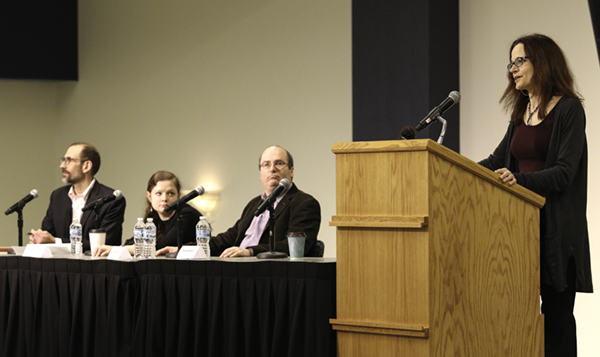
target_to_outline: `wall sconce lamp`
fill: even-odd
[[[220,191],[215,189],[205,188],[205,193],[202,195],[195,198],[188,202],[191,205],[199,211],[204,215],[210,215],[216,207],[218,200],[220,196]],[[190,190],[182,190],[182,196],[192,191]]]

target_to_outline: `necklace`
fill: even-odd
[[[528,105],[528,111],[529,115],[528,119],[526,123],[526,126],[532,126],[532,117],[537,111],[539,107],[539,103],[533,111],[531,111],[531,102],[529,102]]]

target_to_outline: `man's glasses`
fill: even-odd
[[[68,165],[73,161],[81,161],[79,162],[87,161],[87,159],[80,159],[68,157],[64,157],[60,158],[60,164],[62,165],[64,162],[67,166]]]
[[[281,170],[285,168],[288,164],[288,163],[281,161],[275,161],[274,163],[268,162],[270,161],[265,161],[260,164],[260,168],[266,170],[270,169],[273,164],[276,169]]]

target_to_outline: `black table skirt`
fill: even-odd
[[[336,356],[336,338],[328,319],[335,317],[335,262],[314,262],[239,260],[179,261],[160,259],[149,261],[127,262],[105,260],[41,259],[9,256],[0,258],[0,354],[4,356],[267,356]]]

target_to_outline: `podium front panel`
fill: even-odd
[[[335,144],[333,150],[336,154],[336,213],[330,224],[337,227],[337,317],[331,321],[338,334],[339,356],[399,356],[501,356],[512,355],[543,356],[543,317],[540,313],[539,290],[539,209],[542,198],[520,187],[511,188],[498,182],[497,177],[475,163],[429,140],[347,143]]]

